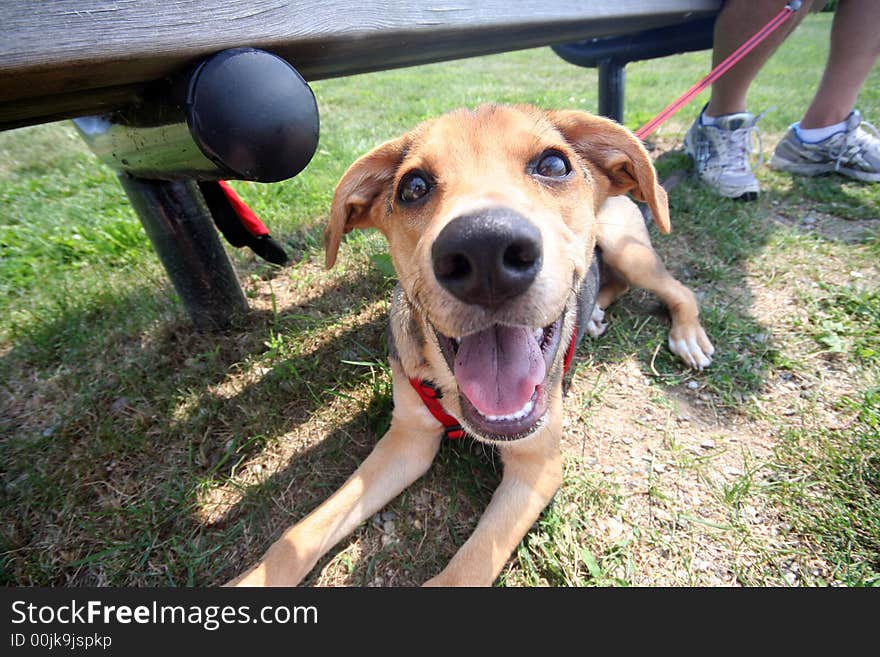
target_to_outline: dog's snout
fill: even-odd
[[[537,227],[520,215],[506,208],[494,208],[489,210],[458,217],[447,224],[439,234],[432,247],[432,260],[435,277],[442,286],[462,302],[493,308],[526,291],[534,280],[542,266],[542,239]]]

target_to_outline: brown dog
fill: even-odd
[[[399,282],[392,305],[390,321],[394,408],[390,429],[355,473],[338,491],[273,544],[259,563],[233,583],[240,585],[296,585],[328,550],[428,470],[445,434],[454,437],[464,433],[497,447],[504,467],[502,480],[473,534],[430,585],[490,585],[563,481],[560,448],[564,369],[579,333],[602,334],[603,310],[631,284],[652,291],[667,304],[673,321],[668,346],[690,366],[701,369],[709,364],[714,350],[700,324],[694,294],[670,276],[652,248],[642,214],[625,193],[648,205],[661,232],[670,232],[667,199],[645,149],[628,130],[609,120],[576,111],[544,112],[531,107],[482,106],[475,110],[450,113],[380,146],[354,163],[337,186],[326,231],[326,265],[333,266],[343,234],[355,228],[378,228],[387,239]],[[597,295],[597,257],[600,253],[602,283]]]

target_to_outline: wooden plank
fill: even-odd
[[[520,0],[392,2],[336,0],[42,0],[38,2],[0,0],[0,127],[98,111],[122,96],[134,94],[140,85],[172,73],[210,53],[236,46],[262,47],[286,58],[309,80],[551,44],[656,27],[715,12],[720,0]]]

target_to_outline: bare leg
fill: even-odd
[[[812,102],[800,123],[801,127],[807,129],[829,126],[844,121],[854,107],[859,91],[880,55],[880,3],[875,0],[841,0],[835,14],[832,26],[829,56],[823,76]]]
[[[797,12],[753,50],[712,85],[711,98],[705,113],[712,117],[747,111],[747,93],[752,82],[771,55],[795,28],[809,11],[811,0],[807,0]],[[786,0],[727,0],[715,24],[713,56],[713,67],[719,64],[761,28],[786,5]],[[865,30],[873,26],[865,25]]]
[[[367,518],[380,509],[426,471],[432,462],[440,445],[441,430],[437,421],[430,417],[400,368],[393,365],[395,409],[391,427],[367,458],[343,486],[303,520],[290,528],[271,546],[259,563],[230,584],[238,586],[293,586],[299,583],[325,553]]]

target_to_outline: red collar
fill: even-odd
[[[447,413],[440,402],[442,395],[440,389],[428,380],[419,380],[415,378],[410,378],[409,381],[431,414],[443,425],[445,437],[452,439],[462,438],[465,434],[464,430],[455,418]]]
[[[446,412],[441,403],[442,392],[438,387],[428,380],[420,380],[416,378],[410,378],[409,381],[431,414],[443,425],[445,438],[458,439],[464,437],[465,432],[458,420]],[[576,350],[577,340],[577,326],[575,326],[570,344],[564,358],[564,375],[568,370]]]

